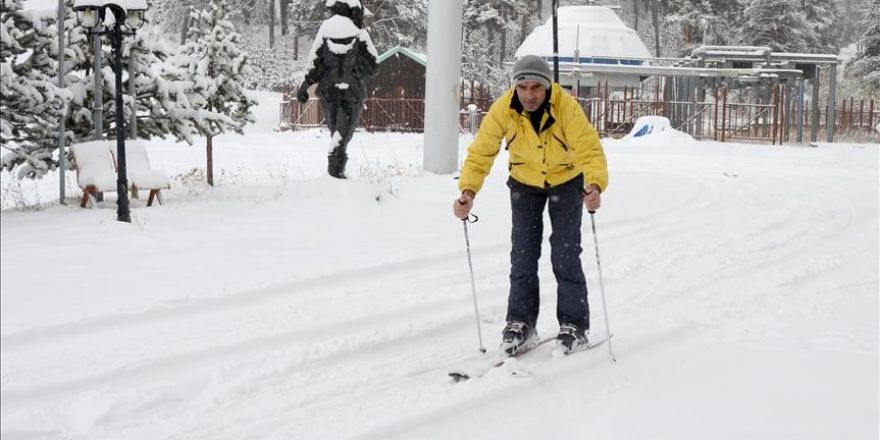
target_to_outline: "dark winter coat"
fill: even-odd
[[[367,32],[359,27],[346,15],[337,14],[324,21],[319,29],[308,58],[307,65],[311,66],[305,77],[305,87],[318,83],[317,95],[324,100],[333,101],[360,102],[367,96],[367,80],[374,75],[377,68],[377,52]]]

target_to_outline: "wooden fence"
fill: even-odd
[[[358,127],[371,131],[423,132],[424,128],[424,114],[425,106],[423,98],[404,98],[400,99],[378,98],[371,98],[364,101]],[[304,104],[294,100],[285,101],[281,105],[281,128],[285,130],[318,127],[324,125],[324,119],[319,98],[313,98]],[[462,101],[461,106],[465,107],[472,102],[482,109],[487,109],[491,103],[487,98]]]
[[[587,116],[602,136],[620,137],[628,134],[640,116],[663,116],[669,118],[674,128],[690,134],[696,138],[722,141],[739,141],[762,142],[774,144],[796,140],[798,129],[797,112],[793,110],[792,97],[786,96],[784,87],[776,87],[768,104],[728,102],[728,93],[723,88],[715,89],[714,94],[699,102],[666,100],[659,96],[637,97],[629,91],[624,91],[623,95],[592,98],[578,98]],[[372,98],[365,100],[358,126],[370,131],[422,132],[424,128],[424,102],[423,98],[405,99]],[[874,100],[841,100],[835,115],[835,139],[880,140],[880,135],[874,129],[880,122],[880,108]],[[291,99],[281,104],[281,129],[299,129],[324,125],[319,99],[311,99],[305,105]],[[469,116],[465,108],[472,102],[477,105],[481,117],[492,104],[488,98],[461,102],[460,124],[462,131],[469,130]],[[806,109],[801,126],[803,141],[811,141],[813,115]],[[827,109],[822,109],[817,120],[816,132],[819,140],[824,139],[827,122]]]

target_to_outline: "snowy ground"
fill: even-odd
[[[203,146],[148,142],[153,165],[176,177],[163,206],[150,208],[135,200],[132,225],[116,223],[113,194],[102,209],[79,209],[72,189],[69,206],[50,204],[39,210],[3,210],[0,342],[2,346],[0,434],[4,440],[69,439],[531,439],[554,438],[639,439],[877,439],[878,425],[878,145],[841,144],[813,148],[695,142],[677,138],[606,142],[612,177],[597,222],[617,363],[610,363],[606,347],[562,360],[539,354],[518,363],[531,377],[513,377],[503,368],[475,381],[452,385],[445,374],[455,362],[475,356],[477,345],[462,226],[449,212],[457,191],[453,178],[422,173],[421,135],[358,133],[351,147],[350,182],[323,177],[328,140],[325,132],[275,133],[277,96],[263,95],[258,125],[245,136],[225,135],[215,143],[219,186],[208,189],[191,169],[204,166]],[[474,208],[481,220],[469,228],[486,345],[497,345],[505,313],[509,242],[509,215],[503,154]],[[57,198],[57,178],[18,185],[3,174],[3,208]],[[584,257],[596,329],[604,328],[591,233],[585,221]],[[543,300],[539,332],[554,334],[555,285],[548,261],[541,260]]]

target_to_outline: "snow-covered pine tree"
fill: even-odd
[[[704,35],[710,29],[717,26],[721,20],[715,13],[714,8],[710,0],[671,0],[670,5],[671,13],[666,17],[667,23],[680,25],[684,39],[684,45],[683,49],[687,54],[696,47],[705,42]]]
[[[312,38],[316,33],[321,23],[326,17],[326,7],[324,1],[306,0],[291,0],[289,7],[290,8],[288,16],[292,22],[292,32],[294,36],[294,48],[295,58],[299,60],[299,54],[303,49],[308,50],[309,46],[300,44],[303,37]]]
[[[480,0],[465,0],[463,10],[464,17],[463,22],[464,33],[463,42],[463,71],[465,80],[474,80],[488,86],[492,92],[496,96],[509,85],[509,79],[503,65],[503,60],[512,60],[512,55],[516,48],[508,37],[508,21],[504,21],[504,15],[510,13],[516,5],[516,0],[505,0],[498,2],[487,2]]]
[[[248,97],[242,83],[248,69],[247,56],[238,49],[239,37],[232,23],[227,20],[228,6],[225,0],[213,0],[208,10],[192,11],[187,43],[180,47],[167,72],[170,78],[187,84],[186,93],[192,111],[189,117],[197,131],[206,137],[207,179],[209,185],[213,185],[213,138],[229,130],[242,134],[244,125],[255,121],[250,109],[258,103]]]
[[[58,167],[58,161],[54,156],[57,149],[59,121],[70,97],[68,92],[57,87],[57,63],[51,56],[53,43],[57,46],[56,31],[50,20],[23,10],[21,0],[3,0],[0,12],[0,145],[6,152],[2,157],[2,168],[11,171],[18,169],[18,178],[37,178]]]
[[[876,99],[880,98],[880,0],[873,0],[865,13],[866,29],[858,43],[859,51],[856,57],[851,60],[846,69],[847,75],[854,78],[861,78],[861,90],[870,97]]]
[[[864,29],[863,23],[866,16],[863,12],[869,9],[869,6],[873,0],[839,0],[838,7],[840,11],[840,16],[841,48],[858,41],[865,28]]]
[[[811,53],[837,54],[841,48],[842,22],[837,0],[800,0],[802,9],[808,26],[806,31],[807,43],[806,52]]]
[[[205,7],[209,4],[209,0],[151,0],[148,14],[154,21],[161,28],[169,35],[175,36],[174,40],[182,44],[185,39],[189,24],[189,12],[192,8],[196,8],[200,9]]]
[[[375,16],[369,32],[377,50],[380,54],[398,45],[418,50],[422,50],[426,46],[427,36],[427,0],[390,1],[384,0],[361,0],[362,5],[370,10]]]
[[[123,71],[131,72],[131,63],[134,62],[134,70],[135,98],[129,94],[131,78],[126,75],[123,84],[123,94],[125,102],[124,116],[127,124],[131,119],[132,99],[134,99],[137,110],[137,138],[149,139],[156,137],[163,138],[167,135],[172,135],[179,141],[191,143],[194,131],[191,121],[184,117],[188,101],[179,97],[179,90],[153,68],[167,60],[170,54],[157,33],[159,29],[151,27],[139,30],[135,35],[127,38],[122,57]],[[105,114],[114,117],[111,125],[115,131],[115,101],[111,100]],[[115,83],[107,82],[108,90],[112,91]]]
[[[689,55],[692,50],[702,44],[708,44],[719,45],[732,44],[735,40],[736,27],[742,19],[743,6],[739,0],[668,0],[667,5],[669,12],[665,19],[667,23],[680,25],[682,34],[684,38],[684,44],[681,50],[683,55]]]
[[[744,21],[740,31],[742,42],[748,45],[761,46],[769,46],[773,51],[802,53],[809,47],[805,30],[808,28],[803,12],[800,7],[800,0],[752,0],[744,11]]]
[[[137,31],[134,36],[126,36],[123,40],[122,68],[124,73],[123,80],[124,117],[127,125],[131,120],[131,103],[128,72],[132,53],[134,53],[134,75],[138,121],[138,137],[148,139],[172,135],[179,140],[191,142],[194,130],[184,116],[187,104],[175,86],[154,70],[154,66],[168,59],[169,53],[158,34],[162,31],[157,27],[146,25]],[[94,52],[89,38],[84,34],[72,35],[68,48],[79,54],[68,64],[68,88],[73,95],[66,123],[67,128],[72,131],[76,143],[93,139],[95,128],[92,109],[94,101],[94,79],[93,62]],[[101,56],[103,87],[101,91],[103,107],[103,135],[109,139],[116,139],[115,76],[113,69],[114,60],[108,48],[102,45]],[[82,30],[71,13],[67,20],[68,34]],[[72,7],[72,1],[68,0],[68,6]]]

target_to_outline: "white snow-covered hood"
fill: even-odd
[[[323,22],[320,26],[305,64],[312,65],[325,38],[338,39],[355,37],[367,44],[367,49],[374,57],[378,58],[378,54],[367,31],[356,26],[349,18],[338,15],[334,15]]]
[[[361,8],[362,6],[359,0],[326,0],[325,7],[331,7],[338,3],[346,4],[351,8]]]

